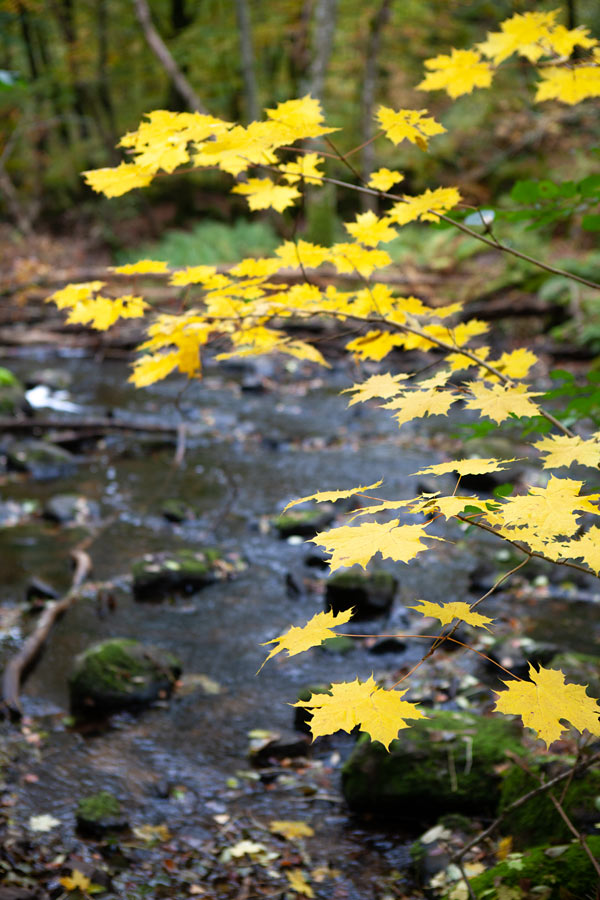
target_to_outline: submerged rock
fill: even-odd
[[[74,472],[76,464],[76,459],[74,455],[63,449],[47,442],[35,440],[26,440],[13,443],[7,450],[7,460],[9,468],[16,470],[30,473],[34,479],[43,480],[68,476]]]
[[[83,525],[98,520],[100,516],[99,505],[94,501],[89,500],[85,497],[73,494],[59,494],[50,498],[43,509],[43,517],[60,524]]]
[[[333,506],[329,504],[321,504],[317,507],[303,507],[293,508],[271,520],[271,524],[277,531],[280,538],[285,539],[292,536],[298,536],[306,538],[311,538],[330,524],[334,518]]]
[[[151,645],[145,645],[135,640],[120,638],[113,638],[91,646],[76,658],[73,671],[69,679],[70,702],[72,713],[82,716],[100,716],[124,709],[140,708],[148,705],[160,698],[170,696],[176,680],[181,673],[180,661],[173,654]]]
[[[540,846],[516,858],[512,855],[506,860],[470,880],[470,887],[477,898],[506,896],[511,897],[537,896],[549,900],[581,900],[591,896],[598,879],[591,860],[579,843],[575,841],[561,846]],[[600,860],[600,836],[587,836],[586,841],[593,857]],[[543,892],[522,894],[521,886],[543,886]],[[449,894],[443,900],[449,900]]]
[[[428,821],[448,812],[487,814],[495,812],[499,802],[501,781],[494,768],[506,760],[505,751],[522,752],[517,724],[505,718],[476,717],[467,713],[433,710],[427,713],[431,718],[418,720],[400,733],[400,738],[391,742],[389,754],[380,742],[372,743],[368,737],[361,737],[342,770],[343,795],[353,809],[391,815],[395,817]]]
[[[389,573],[381,571],[370,573],[355,571],[348,571],[335,574],[329,578],[326,584],[326,591],[325,598],[327,610],[331,609],[335,613],[354,607],[353,620],[364,620],[385,614],[390,610],[397,588],[397,580]]]
[[[102,837],[113,831],[125,830],[130,827],[119,800],[111,793],[107,791],[100,791],[79,801],[76,812],[77,829],[84,835],[91,837]]]
[[[134,562],[132,567],[133,583],[133,591],[136,601],[159,600],[172,593],[191,593],[213,583],[223,577],[222,572],[217,565],[222,559],[221,552],[213,547],[198,551],[186,550],[149,554]]]

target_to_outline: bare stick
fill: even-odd
[[[20,686],[24,673],[34,662],[46,641],[54,623],[78,598],[81,585],[92,569],[91,559],[83,548],[91,542],[91,536],[70,552],[75,562],[75,570],[70,588],[63,597],[48,604],[41,615],[34,630],[28,637],[20,651],[9,660],[4,671],[2,681],[2,709],[12,718],[20,718],[23,712],[20,697]]]

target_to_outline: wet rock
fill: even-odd
[[[556,654],[559,648],[554,644],[536,641],[526,636],[508,636],[499,638],[488,648],[487,653],[491,658],[517,676],[522,678],[528,676],[530,663],[546,666]],[[487,663],[490,667],[497,668],[491,663]]]
[[[49,894],[40,887],[22,887],[5,885],[0,887],[0,900],[47,900]]]
[[[503,832],[511,835],[516,849],[529,847],[547,842],[571,841],[572,834],[546,794],[538,795],[508,815],[502,825]],[[599,817],[600,789],[600,770],[590,769],[573,777],[561,802],[564,810],[577,829],[585,833],[592,831]],[[515,763],[503,774],[500,811],[531,790],[536,782]],[[570,769],[564,758],[556,756],[546,756],[528,761],[528,768],[538,777],[543,775],[546,782]],[[562,792],[564,784],[557,787]]]
[[[323,551],[317,549],[306,554],[304,558],[304,563],[307,567],[324,570],[328,568],[330,556]]]
[[[30,389],[40,385],[56,391],[68,389],[72,382],[72,375],[64,369],[46,368],[33,371],[26,376],[26,387]]]
[[[74,472],[76,465],[76,458],[69,452],[48,442],[33,440],[26,440],[13,443],[7,450],[7,460],[9,468],[19,471],[28,472],[34,479],[43,480],[62,477],[66,477]]]
[[[75,494],[59,494],[50,498],[43,509],[44,518],[66,525],[85,525],[100,519],[100,508],[96,502]]]
[[[512,857],[470,880],[470,886],[477,899],[492,896],[500,897],[501,888],[505,889],[504,896],[524,896],[520,889],[522,885],[544,886],[545,892],[527,895],[542,897],[546,900],[564,900],[564,898],[584,898],[590,895],[590,891],[597,882],[597,875],[590,859],[578,842],[554,846],[539,846],[525,853],[518,859],[518,866]],[[586,841],[593,857],[600,860],[600,836],[586,836]],[[510,888],[514,888],[515,892],[508,893]]]
[[[294,707],[294,728],[306,734],[311,734],[309,723],[312,717],[312,712],[304,707]],[[329,693],[331,684],[318,684],[316,685],[310,685],[300,691],[297,697],[298,701],[308,702],[313,694]]]
[[[134,562],[132,568],[134,597],[137,601],[159,600],[173,593],[193,593],[220,579],[222,575],[217,565],[221,559],[221,553],[213,547],[198,551],[186,550],[149,554]]]
[[[352,607],[354,608],[353,620],[364,620],[383,615],[390,610],[397,588],[397,580],[389,573],[381,571],[370,573],[351,570],[346,572],[337,573],[330,577],[326,584],[325,607],[337,613]]]
[[[400,732],[400,737],[391,743],[389,754],[379,742],[372,743],[368,737],[361,737],[342,770],[343,793],[349,805],[354,809],[426,822],[448,812],[488,814],[495,813],[500,797],[500,777],[494,768],[506,761],[505,751],[521,752],[518,725],[504,718],[477,717],[467,713],[434,710],[428,712],[430,718],[418,720]]]
[[[91,646],[76,658],[73,671],[69,679],[70,703],[72,712],[77,715],[91,717],[105,715],[119,710],[140,708],[171,694],[175,682],[181,672],[180,661],[171,653],[150,645],[145,645],[136,640],[113,638]]]
[[[298,536],[306,538],[311,538],[330,524],[334,518],[334,512],[332,504],[319,504],[319,507],[296,507],[289,510],[285,513],[272,519],[271,523],[280,538],[285,539],[292,536]]]
[[[162,516],[169,521],[175,523],[179,523],[194,518],[193,511],[185,501],[178,498],[170,498],[163,502],[161,509]]]
[[[268,766],[274,761],[290,758],[305,757],[310,753],[310,742],[306,736],[291,732],[287,733],[265,732],[264,740],[254,738],[251,742],[249,750],[249,757],[254,765],[259,767]],[[260,732],[254,732],[257,736]]]
[[[8,369],[0,366],[0,415],[7,416],[12,416],[21,411],[31,411],[25,399],[25,389],[17,377]]]
[[[398,638],[392,637],[388,637],[377,640],[373,645],[369,647],[369,652],[375,655],[400,654],[406,650],[406,644]]]
[[[59,598],[60,594],[55,588],[36,576],[32,576],[29,580],[26,589],[26,601],[29,603],[34,603],[39,600],[50,600]]]
[[[76,812],[77,829],[85,836],[99,838],[103,837],[111,832],[124,830],[128,828],[129,824],[120,802],[113,794],[107,791],[100,791],[79,801]]]
[[[588,686],[588,694],[596,698],[600,698],[600,657],[576,652],[566,652],[555,654],[547,666],[552,669],[559,669],[565,674],[567,683],[574,683]]]

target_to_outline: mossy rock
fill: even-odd
[[[100,511],[98,503],[83,496],[72,494],[59,494],[50,498],[45,505],[43,511],[43,517],[51,521],[67,525],[84,525],[94,521],[98,521],[100,517]]]
[[[141,708],[160,698],[170,696],[176,680],[181,673],[180,661],[171,653],[150,645],[145,645],[135,640],[120,638],[113,638],[91,646],[76,658],[72,674],[69,679],[71,712],[79,716],[102,716],[119,710]]]
[[[7,450],[7,460],[9,468],[16,470],[30,473],[34,479],[43,480],[69,476],[75,471],[76,458],[66,450],[47,442],[35,440],[26,440],[13,443]]]
[[[354,607],[353,620],[365,620],[385,614],[390,610],[397,588],[397,580],[389,573],[382,571],[367,573],[352,570],[345,572],[337,573],[330,577],[326,583],[325,608],[336,613]]]
[[[570,841],[571,833],[546,794],[541,793],[508,815],[502,825],[503,831],[511,836],[517,848],[529,847],[548,842]],[[600,818],[600,770],[589,770],[573,777],[562,803],[566,813],[576,826],[584,831],[590,830]],[[500,804],[500,812],[535,787],[536,781],[515,764],[503,775]],[[528,766],[536,776],[543,774],[548,781],[568,768],[563,757],[545,757],[537,761],[529,761]]]
[[[512,855],[506,860],[471,880],[470,885],[478,900],[496,900],[502,896],[501,888],[520,889],[521,893],[511,895],[524,900],[569,900],[582,900],[593,897],[599,879],[589,858],[578,842],[561,846],[540,846],[518,857]],[[600,859],[600,836],[588,836],[586,840],[594,859]]]
[[[7,416],[15,415],[21,410],[28,407],[25,398],[25,388],[16,376],[8,369],[0,366],[0,415]]]
[[[334,512],[331,504],[320,504],[319,507],[309,507],[292,508],[285,513],[271,519],[271,525],[277,532],[279,537],[283,539],[293,536],[298,536],[306,538],[312,538],[334,520]]]
[[[114,795],[107,791],[100,791],[79,801],[76,812],[77,829],[85,836],[94,837],[101,837],[113,831],[125,830],[129,827],[120,802]]]
[[[428,711],[429,718],[416,721],[400,733],[400,738],[391,742],[389,754],[382,745],[362,735],[342,770],[342,786],[346,801],[354,809],[427,823],[446,813],[453,812],[462,813],[493,814],[498,806],[501,783],[495,768],[506,761],[506,750],[521,754],[520,730],[514,721],[503,718],[478,717],[464,712],[438,711]]]
[[[596,698],[600,698],[600,656],[574,652],[557,653],[550,662],[549,669],[559,669],[565,674],[567,682],[583,685],[587,685],[589,695]]]
[[[311,733],[309,721],[312,719],[312,712],[304,707],[294,707],[294,728],[297,730],[307,734]],[[317,685],[309,685],[298,692],[297,701],[308,702],[313,694],[322,694],[330,692],[331,684],[319,684]]]
[[[179,551],[148,554],[133,563],[132,568],[134,598],[139,601],[160,600],[173,593],[190,593],[197,591],[218,580],[222,577],[215,564],[222,558],[218,549],[208,548],[203,550],[195,551],[185,549]]]
[[[193,509],[183,500],[178,498],[169,498],[162,503],[161,508],[161,513],[164,518],[173,523],[181,523],[194,517]]]

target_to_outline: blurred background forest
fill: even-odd
[[[344,236],[343,222],[377,200],[329,185],[310,191],[302,209],[280,216],[272,212],[251,216],[243,198],[230,193],[230,177],[208,170],[156,179],[150,187],[113,200],[94,194],[79,175],[82,170],[118,164],[124,156],[116,144],[148,111],[197,109],[243,124],[260,117],[264,108],[310,92],[322,101],[328,122],[342,129],[334,142],[344,154],[374,137],[374,113],[379,104],[397,108],[428,108],[447,129],[425,153],[413,145],[396,148],[388,141],[372,142],[352,155],[352,164],[363,179],[381,165],[406,172],[403,189],[412,194],[440,185],[457,185],[470,208],[495,207],[497,234],[538,258],[549,258],[547,241],[554,241],[552,255],[578,274],[593,278],[600,255],[594,251],[596,234],[582,226],[581,214],[597,204],[600,182],[597,175],[600,126],[593,104],[533,103],[533,68],[522,58],[502,67],[493,90],[477,90],[452,102],[443,91],[425,93],[414,88],[423,77],[423,61],[451,48],[469,47],[510,14],[556,8],[558,3],[530,0],[278,0],[151,0],[0,0],[0,214],[4,222],[0,266],[10,287],[50,268],[127,262],[149,255],[175,265],[232,263],[248,255],[267,254],[290,232],[325,245]],[[564,279],[551,279],[504,258],[493,287],[517,284],[539,295],[540,305],[555,304],[559,336],[597,353],[600,346],[600,320],[591,297],[574,290]],[[486,249],[440,224],[440,228],[404,227],[401,236],[387,247],[395,263],[454,270]],[[593,0],[571,0],[560,5],[562,23],[600,32],[600,6]],[[554,207],[548,218],[532,223],[522,208],[538,201]],[[339,179],[357,180],[341,162],[329,158],[326,173]],[[587,178],[584,191],[562,197],[562,184],[575,185]],[[582,326],[582,311],[591,315]]]

